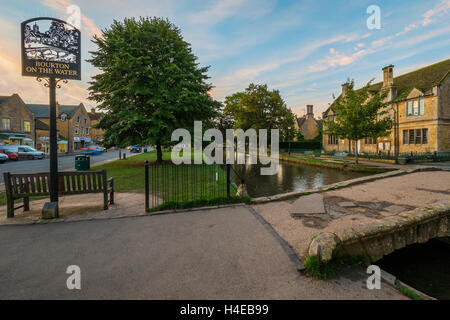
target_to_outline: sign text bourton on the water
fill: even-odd
[[[21,23],[22,47],[22,76],[53,77],[61,79],[66,79],[81,80],[81,32],[73,26],[61,20],[53,18],[34,18]]]

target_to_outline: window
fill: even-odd
[[[409,144],[409,131],[407,130],[403,130],[403,144]]]
[[[368,145],[376,145],[376,138],[365,138],[365,144]]]
[[[31,122],[29,121],[24,121],[23,124],[23,128],[24,132],[28,133],[31,132]]]
[[[414,144],[415,142],[415,138],[414,134],[415,130],[409,130],[409,144]]]
[[[2,120],[2,129],[10,130],[11,129],[10,124],[10,119],[4,118]]]
[[[411,116],[413,113],[413,102],[411,101],[410,100],[407,104],[407,116]]]
[[[425,101],[426,100],[422,99],[419,102],[419,115],[424,115]]]
[[[422,129],[422,144],[428,144],[428,129]]]
[[[425,111],[425,101],[424,99],[420,99],[420,100],[409,101],[407,104],[407,116],[415,116],[424,115]]]
[[[418,102],[417,100],[413,102],[413,106],[414,114],[415,116],[419,115],[419,109]]]
[[[334,136],[328,136],[328,144],[331,145],[337,145],[338,143],[338,139]]]
[[[424,128],[426,129],[403,130],[403,144],[428,144],[428,129]]]
[[[78,134],[79,132],[79,128],[77,127],[75,127],[75,134]]]
[[[81,134],[84,135],[84,127],[82,127],[81,130]]]
[[[86,135],[89,135],[89,128],[86,128]]]
[[[421,129],[417,129],[416,128],[415,133],[416,131],[415,144],[422,144],[422,137],[421,135],[422,131]]]
[[[80,116],[78,116],[77,119],[77,123],[80,123]]]
[[[64,113],[62,114],[61,115],[61,121],[64,121],[62,122],[66,121],[67,117],[68,116]]]

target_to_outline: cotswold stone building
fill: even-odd
[[[0,96],[0,145],[26,145],[33,146],[35,145],[34,137],[35,119],[33,114],[27,107],[17,93],[10,96]]]
[[[443,61],[394,78],[394,66],[390,65],[382,69],[383,73],[383,82],[372,85],[370,89],[375,93],[383,89],[388,90],[388,97],[390,104],[389,111],[395,123],[389,135],[383,138],[374,139],[370,138],[354,142],[323,134],[323,148],[327,151],[350,151],[364,153],[384,152],[389,153],[408,153],[412,152],[417,153],[440,151],[450,151],[450,59]],[[334,120],[333,103],[323,114],[323,119]],[[341,96],[345,94],[345,86],[343,86]]]
[[[307,105],[307,114],[301,118],[296,117],[295,127],[296,131],[300,131],[304,138],[308,140],[316,138],[319,134],[322,127],[322,123],[321,120],[316,120],[314,116],[313,105]]]
[[[81,148],[91,144],[91,123],[90,118],[83,104],[81,103],[78,105],[61,105],[57,104],[57,120],[58,142],[58,152],[64,153],[77,151]],[[39,129],[36,133],[36,138],[41,144],[42,151],[48,149],[49,145],[49,131],[47,131],[49,124],[49,106],[40,104],[27,104],[28,108],[34,113],[36,119],[39,120]]]
[[[96,126],[99,122],[101,118],[102,114],[101,112],[96,112],[94,107],[93,109],[92,107],[91,112],[88,113],[91,121],[91,137],[93,142],[95,143],[99,143],[103,142],[104,130],[100,129],[101,128],[96,128]]]

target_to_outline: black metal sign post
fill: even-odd
[[[45,86],[49,88],[50,148],[50,179],[49,183],[50,199],[50,203],[45,204],[42,212],[43,218],[56,218],[59,216],[58,207],[58,169],[57,146],[57,114],[56,89],[61,87],[57,84],[61,81],[67,83],[67,79],[81,80],[81,34],[78,29],[62,20],[42,17],[28,20],[21,24],[22,54],[22,75],[27,76],[36,76],[38,81],[46,80]]]

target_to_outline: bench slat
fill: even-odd
[[[83,191],[81,184],[81,175],[76,175],[75,177],[77,181],[77,187],[79,191]]]
[[[97,183],[96,179],[97,181],[96,177],[97,179],[96,173],[94,173],[92,174],[93,182],[93,190],[97,190]]]
[[[39,192],[40,193],[42,188],[41,187],[41,182],[42,184],[41,177],[42,176],[36,176],[36,181],[37,185],[36,183],[37,192]]]

